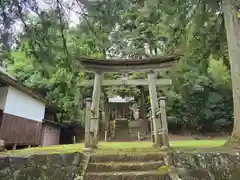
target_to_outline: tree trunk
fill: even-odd
[[[234,116],[234,126],[231,138],[230,139],[226,144],[226,145],[230,145],[234,147],[240,147],[240,19],[237,14],[238,10],[237,5],[237,0],[223,0],[223,8],[225,21],[225,25],[227,37],[228,45],[229,57],[231,69],[232,88],[233,94]]]

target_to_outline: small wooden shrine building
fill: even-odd
[[[110,119],[123,120],[128,120],[133,114],[130,108],[132,104],[135,104],[134,98],[133,97],[127,98],[123,98],[119,96],[115,96],[117,97],[108,98],[109,108],[110,115]]]
[[[108,137],[105,137],[105,141],[109,140],[110,141],[131,141],[140,140],[140,136],[143,132],[146,140],[148,134],[150,139],[150,131],[151,131],[149,122],[146,117],[144,117],[140,118],[140,108],[134,98],[135,97],[125,97],[125,98],[118,96],[112,98],[108,98],[109,116],[109,124],[103,125],[103,127],[108,127],[105,129]]]
[[[20,83],[13,77],[8,74],[2,70],[0,70],[0,139],[5,141],[5,146],[10,147],[16,148],[17,145],[23,147],[28,146],[51,145],[55,145],[59,144],[60,132],[62,127],[63,127],[61,123],[57,122],[56,114],[59,110],[55,105],[50,103],[39,94],[33,91],[29,88]]]
[[[129,129],[128,125],[129,121],[133,118],[133,111],[131,107],[136,103],[133,97],[128,98],[128,97],[123,98],[123,97],[118,96],[114,96],[116,97],[108,98],[108,106],[106,106],[110,109],[108,110],[109,114],[109,124],[106,125],[106,129],[105,130],[107,134],[107,139],[113,141],[113,140],[118,141],[126,141],[130,140]]]

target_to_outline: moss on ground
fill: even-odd
[[[161,166],[156,170],[163,173],[167,173],[169,170],[168,166],[164,165],[165,166]]]
[[[152,148],[152,142],[148,141],[144,141],[142,142],[113,142],[101,143],[99,144],[99,148],[97,149],[97,153],[126,153],[124,152],[140,153],[159,152],[163,150],[156,148]],[[1,153],[0,154],[1,155],[20,155],[43,154],[63,154],[77,152],[82,152],[84,148],[84,143],[79,143],[81,144],[60,145],[56,146],[49,146],[33,148],[29,148],[21,150],[9,151]],[[225,140],[183,140],[181,141],[172,141],[170,146],[174,148],[174,149],[185,148],[189,149],[200,148],[216,148],[221,146],[225,144]]]

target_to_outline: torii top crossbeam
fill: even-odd
[[[141,71],[142,72],[146,72],[151,70],[153,71],[157,71],[171,67],[173,63],[180,59],[180,55],[163,55],[165,56],[153,57],[155,58],[137,59],[97,59],[86,57],[79,57],[78,60],[83,71],[91,71],[96,72],[94,71],[105,72],[120,72],[124,73],[129,72],[137,72]]]

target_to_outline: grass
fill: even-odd
[[[99,144],[98,152],[140,152],[159,151],[159,149],[153,148],[152,147],[152,142],[148,142],[142,141],[144,142],[106,142],[108,143],[103,142]],[[84,146],[83,142],[79,144],[61,145],[55,146],[50,146],[34,148],[22,149],[24,150],[9,151],[1,154],[4,155],[21,155],[42,154],[56,154],[65,153],[82,152],[84,147]],[[170,143],[172,148],[216,148],[222,146],[225,142],[225,140],[183,140],[179,141],[174,141]]]
[[[54,154],[69,153],[78,152],[82,152],[83,150],[84,145],[81,143],[82,144],[77,144],[61,145],[51,146],[39,147],[29,148],[18,150],[11,150],[3,153],[3,154],[10,155],[24,155],[41,154]],[[1,152],[0,154],[1,156]]]
[[[173,147],[180,148],[185,148],[210,147],[217,147],[222,146],[225,142],[225,140],[182,140],[180,141],[173,141],[169,144]],[[152,147],[152,142],[148,141],[144,141],[142,142],[122,142],[104,143],[100,143],[100,149],[108,150],[131,149],[135,148],[138,149],[144,149]]]
[[[167,166],[162,165],[164,166],[160,166],[157,170],[161,172],[165,173],[169,172],[169,167]]]

